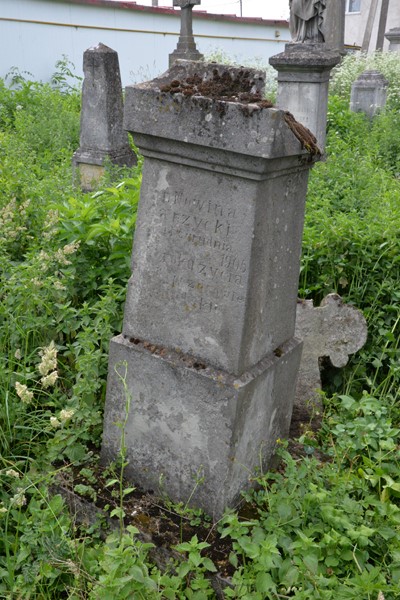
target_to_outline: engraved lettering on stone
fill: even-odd
[[[245,282],[244,278],[247,268],[245,260],[233,254],[230,240],[239,231],[239,223],[235,223],[236,212],[234,208],[206,199],[191,198],[178,191],[172,193],[164,191],[162,197],[164,208],[159,213],[162,225],[161,235],[170,237],[175,243],[179,240],[180,248],[188,247],[187,253],[191,246],[204,248],[204,252],[194,259],[189,254],[172,250],[163,254],[161,258],[170,270],[159,293],[163,301],[183,301],[185,310],[211,311],[217,309],[219,301],[239,303],[244,302],[243,287]],[[188,275],[192,272],[196,280],[188,280]],[[220,282],[227,289],[220,291]],[[185,273],[185,277],[177,276],[177,273]]]

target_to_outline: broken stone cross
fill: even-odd
[[[314,307],[312,300],[298,300],[296,320],[296,336],[303,341],[303,349],[297,385],[293,416],[292,434],[300,434],[299,423],[307,424],[314,418],[317,423],[322,412],[322,405],[320,393],[321,381],[319,359],[323,357],[329,357],[333,367],[343,367],[347,364],[349,356],[359,350],[365,344],[367,337],[367,328],[366,321],[361,311],[350,305],[344,304],[340,296],[336,294],[330,294],[324,298],[319,307]]]
[[[201,4],[201,0],[173,0],[173,6],[181,7],[181,24],[180,35],[177,47],[169,56],[169,66],[171,67],[177,59],[181,59],[199,61],[205,57],[197,50],[193,34],[192,20],[193,16],[192,14],[193,6]]]

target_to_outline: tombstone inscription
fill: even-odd
[[[105,463],[118,454],[120,430],[114,425],[123,418],[126,403],[121,378],[133,396],[125,436],[129,462],[125,473],[146,488],[158,489],[160,477],[169,496],[175,500],[192,502],[217,518],[226,507],[235,503],[241,490],[249,486],[248,475],[262,459],[270,462],[277,438],[288,434],[301,345],[294,337],[297,289],[305,198],[309,168],[318,157],[305,151],[280,110],[266,108],[258,92],[263,83],[260,73],[219,65],[180,61],[157,80],[126,88],[125,124],[145,157],[141,195],[122,334],[111,341],[102,456]],[[222,81],[236,90],[230,98],[212,97],[212,91]],[[209,89],[209,95],[201,95],[199,90]],[[239,101],[243,90],[248,101]],[[194,484],[201,473],[202,485]]]

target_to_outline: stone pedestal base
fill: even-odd
[[[105,171],[105,165],[108,161],[118,166],[126,166],[130,167],[136,164],[136,157],[132,150],[128,147],[122,148],[120,153],[116,153],[110,154],[106,152],[85,150],[80,149],[73,154],[73,167],[79,179],[79,183],[83,191],[91,191],[96,188]]]
[[[283,53],[274,56],[269,59],[269,63],[278,71],[278,85],[277,104],[278,108],[291,112],[298,121],[304,125],[316,136],[319,148],[323,150],[325,146],[329,79],[332,68],[340,62],[340,54],[329,49],[322,43],[292,43],[286,45]]]
[[[178,46],[169,56],[169,67],[173,66],[177,60],[201,61],[204,59],[204,55],[199,52],[196,47],[196,43],[190,44],[179,44],[178,42]]]
[[[295,337],[238,378],[223,371],[213,369],[186,355],[160,348],[133,338],[129,340],[120,335],[111,341],[102,451],[103,463],[115,460],[120,448],[122,428],[115,425],[125,420],[127,402],[123,381],[132,396],[125,432],[128,464],[126,474],[130,480],[156,492],[166,494],[174,501],[186,501],[190,499],[194,506],[201,507],[216,520],[226,507],[235,505],[240,499],[240,492],[251,485],[249,478],[257,467],[270,462],[277,439],[287,436],[290,424],[294,394],[302,344]]]

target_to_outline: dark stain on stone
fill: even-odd
[[[319,156],[322,154],[317,144],[317,139],[310,130],[296,120],[294,116],[288,111],[285,111],[284,114],[285,121],[295,136],[300,142],[303,148],[307,150],[311,155]]]
[[[204,79],[196,73],[181,80],[174,80],[160,87],[161,93],[168,93],[172,95],[181,94],[186,97],[191,97],[195,98],[204,97],[213,100],[218,101],[217,111],[222,118],[226,112],[227,108],[224,102],[235,102],[247,105],[252,104],[256,105],[255,109],[271,108],[273,104],[262,97],[261,93],[257,90],[256,83],[249,70],[241,69],[234,77],[227,69],[220,74],[215,68],[210,79]],[[249,116],[253,113],[248,110],[244,113]]]

